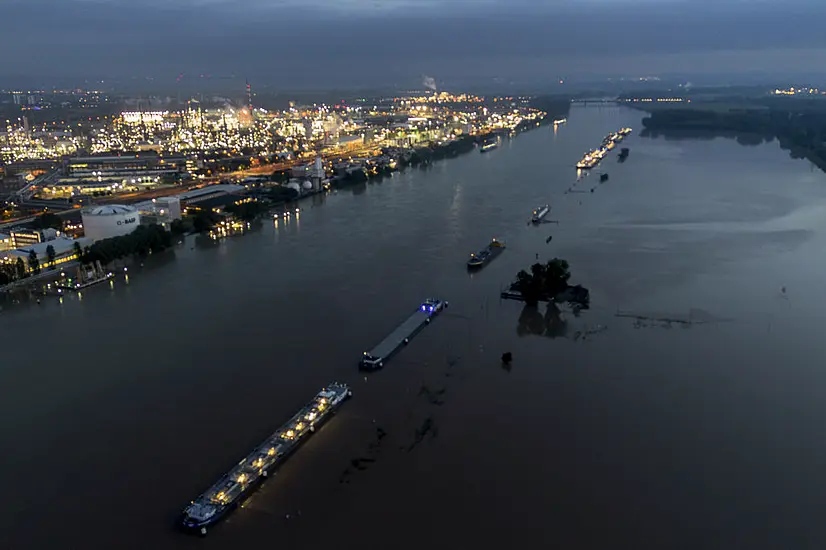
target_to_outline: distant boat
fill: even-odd
[[[548,214],[550,210],[550,206],[546,204],[537,208],[533,210],[531,220],[532,223],[537,224]]]
[[[563,118],[561,119],[557,119],[553,121],[553,124],[556,125],[564,124],[567,122],[567,118]]]
[[[600,181],[601,183],[607,181],[609,177],[607,173],[604,173],[600,175]]]
[[[467,263],[468,268],[471,269],[479,268],[483,266],[491,260],[498,256],[502,252],[506,245],[494,238],[485,248],[475,253],[472,253]]]
[[[494,141],[484,143],[481,147],[479,152],[484,153],[494,149],[498,147],[498,142]]]

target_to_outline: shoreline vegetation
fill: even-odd
[[[644,109],[649,114],[642,122],[644,129],[641,135],[654,137],[696,139],[732,138],[742,145],[753,146],[777,140],[782,150],[788,151],[791,158],[808,160],[826,173],[826,101],[767,100],[749,99],[726,103],[699,102],[690,106]]]

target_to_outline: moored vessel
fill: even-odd
[[[498,142],[494,141],[490,141],[483,144],[480,149],[480,153],[484,153],[494,149],[498,147]]]
[[[467,262],[468,268],[480,268],[499,255],[505,249],[505,244],[494,238],[485,248],[475,253],[471,253],[470,257]]]
[[[535,224],[540,223],[543,218],[550,212],[550,206],[546,204],[537,208],[533,210],[531,218],[531,222]]]
[[[424,327],[431,322],[432,317],[438,314],[448,306],[448,302],[440,299],[428,298],[421,303],[420,307],[370,351],[365,351],[359,363],[360,368],[366,370],[374,370],[382,368],[385,361],[389,360],[402,346],[408,344],[410,339]]]
[[[286,423],[279,428],[206,491],[185,508],[180,524],[186,529],[194,530],[205,536],[209,526],[218,522],[239,505],[260,483],[277,469],[300,445],[352,395],[350,388],[345,384],[335,382],[327,386],[320,391]]]
[[[629,128],[623,128],[618,131],[607,135],[603,140],[600,146],[596,149],[585,154],[581,160],[576,164],[576,168],[581,169],[590,169],[597,165],[609,152],[615,148],[617,143],[621,142],[632,130]]]

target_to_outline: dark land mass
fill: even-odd
[[[554,119],[567,118],[569,114],[571,102],[571,98],[567,96],[546,95],[542,95],[531,99],[530,104],[534,108],[539,109],[547,113],[543,123],[552,123]]]
[[[713,139],[717,137],[731,137],[743,145],[757,145],[777,139],[782,149],[789,151],[791,158],[807,159],[826,172],[826,100],[797,100],[793,98],[769,98],[725,103],[719,102],[699,103],[689,106],[663,108],[659,107],[649,111],[649,116],[643,120],[644,129],[642,135],[675,139]]]

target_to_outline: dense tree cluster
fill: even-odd
[[[228,205],[224,210],[226,212],[233,215],[237,219],[244,221],[252,221],[261,214],[266,211],[266,207],[259,201],[253,201],[244,203]]]
[[[213,211],[205,210],[200,210],[193,215],[192,220],[193,231],[200,233],[208,231],[217,223],[221,220],[221,216]]]
[[[62,230],[63,224],[63,220],[58,215],[48,212],[46,212],[35,219],[30,226],[35,229],[43,229],[52,228],[58,230]]]
[[[288,202],[297,198],[299,194],[299,192],[293,188],[282,186],[274,186],[261,192],[261,196],[273,203],[279,203]]]
[[[568,262],[561,259],[555,258],[545,264],[539,263],[531,265],[530,272],[523,270],[517,274],[515,282],[511,285],[511,289],[520,293],[527,304],[534,305],[541,300],[551,300],[562,291],[567,290],[570,277],[569,266]]]
[[[83,258],[83,263],[91,263],[98,261],[105,265],[115,260],[134,255],[144,256],[152,252],[160,252],[172,246],[172,234],[159,225],[153,224],[146,226],[140,226],[130,234],[101,240],[96,242],[88,248]]]

